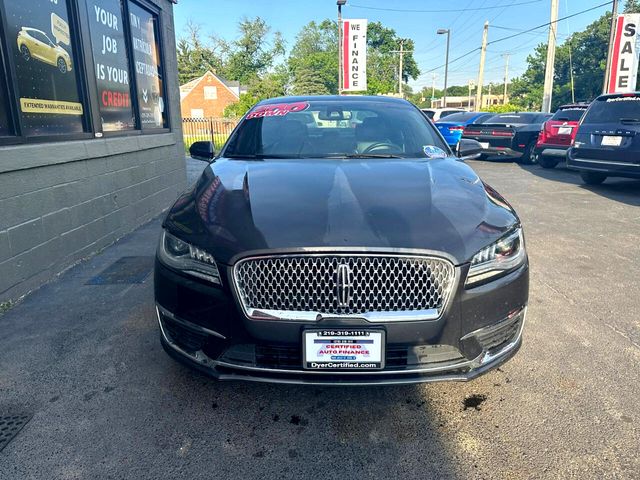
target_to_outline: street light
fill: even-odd
[[[438,35],[446,34],[447,36],[446,52],[445,69],[444,85],[443,102],[443,108],[446,108],[447,92],[448,70],[449,57],[450,35],[450,29],[438,29],[437,32]]]
[[[341,12],[342,6],[346,5],[347,0],[337,0],[336,4],[338,8],[338,41],[339,73],[338,94],[342,94],[343,86],[343,61],[344,63],[342,44],[342,38],[343,34],[342,29],[342,16]]]

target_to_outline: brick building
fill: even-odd
[[[219,77],[209,70],[204,75],[185,84],[180,87],[181,109],[183,118],[199,118],[222,117],[225,108],[229,105],[238,102],[240,94],[246,92],[246,88],[240,86],[239,82],[229,82]]]
[[[96,252],[168,208],[186,186],[186,176],[180,112],[173,10],[174,0],[32,0],[26,2],[0,0],[0,144],[0,303],[17,298],[42,284],[73,263]],[[43,43],[58,56],[57,61],[31,55],[31,51]]]

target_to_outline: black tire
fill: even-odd
[[[603,173],[586,171],[580,171],[580,175],[584,183],[588,185],[598,185],[603,183],[607,179],[607,175]]]
[[[556,167],[559,162],[556,158],[539,155],[537,161],[538,159],[537,163],[541,165],[544,168],[548,169],[552,169]]]
[[[25,61],[29,61],[31,58],[31,56],[29,48],[25,45],[21,45],[20,48],[20,52],[22,56]]]
[[[521,157],[517,159],[517,163],[524,165],[530,165],[535,163],[536,159],[533,153],[535,146],[536,141],[531,141],[526,147]]]
[[[64,74],[68,71],[68,68],[65,60],[61,57],[57,59],[57,66],[60,72]]]

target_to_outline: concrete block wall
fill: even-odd
[[[176,142],[176,134],[169,133],[157,135],[100,139],[56,144],[3,147],[0,151],[0,302],[17,298],[43,283],[68,266],[104,247],[169,207],[186,185],[186,173],[182,142]],[[8,170],[18,166],[24,168]]]

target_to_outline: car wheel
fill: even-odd
[[[537,163],[541,165],[544,168],[548,169],[552,169],[556,167],[558,165],[559,161],[556,159],[540,155],[539,155],[537,161],[538,159]]]
[[[526,147],[524,151],[522,156],[517,160],[518,163],[524,165],[530,165],[536,163],[536,158],[533,153],[535,146],[535,141],[531,141]]]
[[[29,48],[25,45],[21,45],[20,50],[20,52],[22,56],[25,61],[29,61],[31,58],[31,54]]]
[[[580,175],[584,183],[590,185],[598,185],[604,182],[608,175],[601,173],[596,172],[580,171]]]
[[[58,58],[57,62],[57,66],[60,72],[63,73],[63,74],[67,72],[67,66],[66,61],[62,58]]]

